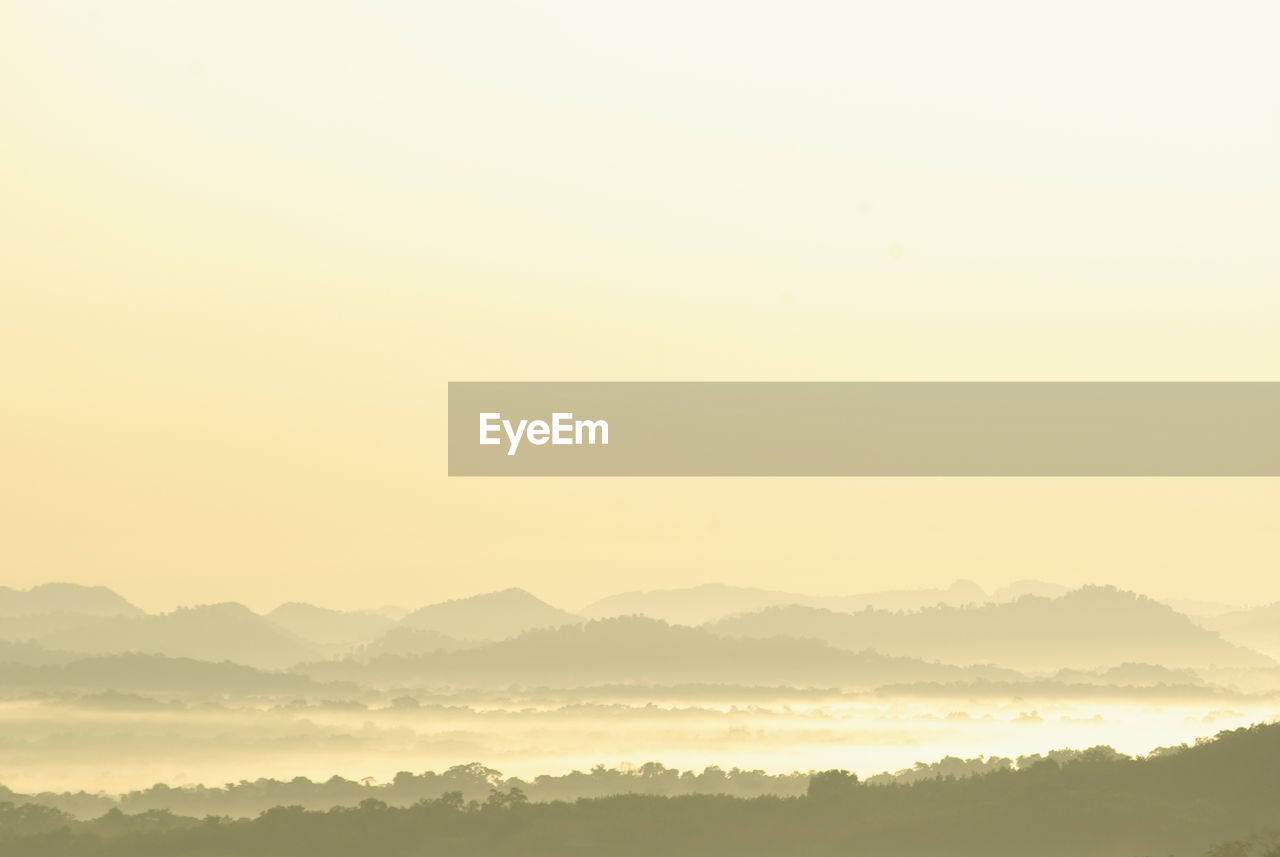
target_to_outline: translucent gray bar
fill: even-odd
[[[1101,383],[649,382],[585,383],[453,382],[449,384],[449,474],[458,476],[1280,476],[1280,383]],[[500,414],[497,429],[481,444],[481,414]],[[577,422],[607,421],[607,445],[597,425],[574,429]],[[519,432],[521,419],[536,427],[532,438]],[[512,455],[511,433],[520,435]]]

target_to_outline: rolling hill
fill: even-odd
[[[0,586],[0,617],[15,617],[54,614],[74,614],[99,617],[130,616],[141,615],[143,611],[106,587],[54,582],[23,590]]]
[[[1163,604],[1135,594],[1108,587],[1085,587],[1054,599],[1027,595],[1010,603],[963,607],[942,606],[911,612],[869,610],[851,614],[800,606],[776,607],[730,618],[705,626],[719,634],[750,638],[787,636],[817,639],[848,650],[873,649],[888,654],[943,660],[955,664],[993,663],[1024,670],[1090,669],[1127,662],[1144,662],[1169,667],[1261,667],[1275,665],[1266,656],[1230,643]]]
[[[399,622],[397,627],[434,631],[445,636],[459,640],[502,640],[532,629],[554,627],[582,622],[581,617],[554,607],[542,601],[523,589],[512,588],[506,590],[457,599],[431,605],[409,613]]]
[[[621,617],[550,629],[531,630],[515,638],[458,651],[403,658],[381,656],[367,663],[339,662],[306,665],[306,672],[316,678],[444,684],[456,686],[574,686],[602,683],[669,683],[692,682],[867,688],[891,682],[958,681],[982,678],[1001,680],[1020,678],[1017,672],[992,668],[968,669],[910,658],[842,650],[813,639],[731,639],[703,629],[672,625],[643,617]]]
[[[266,618],[298,637],[318,647],[345,649],[355,645],[366,643],[380,636],[396,623],[391,619],[375,613],[342,611],[319,607],[304,603],[291,602],[283,604],[266,614]]]
[[[1201,618],[1199,622],[1202,626],[1217,632],[1231,642],[1252,648],[1276,658],[1280,658],[1280,601],[1257,608],[1228,612],[1222,615]]]
[[[240,664],[225,662],[217,663],[158,655],[128,653],[84,658],[62,664],[33,665],[0,662],[0,686],[11,692],[111,691],[125,693],[139,693],[270,696],[282,694],[299,694],[317,690],[321,687],[304,675],[264,671]]]
[[[444,635],[434,630],[405,627],[395,627],[376,639],[353,650],[349,655],[358,660],[370,660],[384,655],[397,656],[416,656],[444,651],[451,651],[483,645],[483,641],[462,641]]]
[[[957,581],[945,589],[896,590],[841,596],[821,596],[782,591],[731,586],[715,583],[685,588],[627,592],[603,598],[582,609],[582,615],[591,618],[606,618],[614,616],[641,615],[677,624],[699,625],[739,613],[756,611],[775,606],[796,605],[839,611],[860,610],[869,607],[884,609],[911,609],[942,604],[964,604],[984,601],[986,596],[981,588],[969,581]]]
[[[179,609],[165,614],[101,619],[93,624],[54,632],[41,638],[40,642],[48,647],[90,654],[106,654],[134,652],[217,661],[227,660],[262,668],[281,668],[315,657],[315,649],[269,620],[235,602]]]

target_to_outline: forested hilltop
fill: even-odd
[[[1280,850],[1268,829],[1280,826],[1280,723],[1220,733],[1214,740],[1132,758],[1099,747],[1061,762],[1051,758],[963,778],[945,777],[873,784],[837,770],[812,775],[802,797],[736,798],[724,795],[639,795],[534,803],[519,788],[493,789],[484,801],[467,801],[459,791],[399,808],[369,798],[356,807],[311,812],[298,806],[276,806],[252,820],[183,817],[159,809],[131,816],[114,809],[96,820],[82,822],[47,806],[0,804],[0,850],[8,857],[143,857],[180,854],[189,857],[323,857],[364,853],[384,855],[643,855],[876,855],[880,857],[933,857],[940,854],[980,857],[1142,857],[1148,855],[1239,857],[1276,857]]]
[[[0,785],[0,803],[34,804],[55,809],[81,820],[94,819],[115,808],[130,815],[165,810],[177,815],[200,817],[248,818],[279,805],[298,806],[313,811],[356,806],[371,798],[398,808],[456,793],[466,802],[483,802],[495,791],[506,793],[515,790],[534,803],[631,794],[666,796],[713,794],[744,798],[767,796],[792,797],[806,794],[811,774],[799,772],[771,774],[761,770],[708,766],[700,772],[683,771],[655,762],[611,768],[598,764],[587,772],[577,770],[561,775],[539,775],[529,780],[505,776],[498,770],[476,763],[453,766],[442,772],[398,772],[390,782],[355,781],[335,775],[322,781],[299,776],[289,780],[262,778],[212,787],[203,785],[172,787],[164,783],[114,796],[83,791],[22,794]],[[947,758],[869,777],[869,784],[905,783],[926,779],[973,776],[999,769],[1032,765],[1044,758],[1039,754],[1014,760],[1006,757]],[[1065,749],[1049,751],[1046,757],[1064,763],[1090,751]]]

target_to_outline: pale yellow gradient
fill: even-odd
[[[1280,53],[1280,8],[1271,3],[644,3],[6,3],[0,17],[0,584],[22,587],[55,579],[108,584],[148,609],[233,598],[261,610],[295,598],[332,606],[410,605],[517,584],[570,609],[611,591],[711,581],[836,593],[943,583],[961,575],[991,586],[1022,577],[1115,583],[1160,595],[1256,602],[1280,599],[1280,487],[1275,480],[450,480],[445,477],[444,391],[447,380],[1280,380]]]

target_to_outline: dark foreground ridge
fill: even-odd
[[[1098,747],[1062,765],[1052,760],[960,779],[948,778],[874,786],[838,770],[813,775],[805,796],[742,799],[719,795],[661,796],[629,795],[564,802],[530,803],[519,789],[494,790],[484,802],[466,802],[459,792],[398,809],[373,798],[356,807],[311,812],[298,807],[275,807],[252,820],[194,819],[157,811],[130,816],[115,810],[86,823],[44,806],[0,804],[0,852],[9,857],[295,857],[338,857],[352,854],[565,857],[580,855],[752,855],[930,857],[940,854],[979,857],[1129,857],[1212,854],[1218,857],[1279,857],[1280,848],[1267,832],[1280,826],[1280,723],[1226,732],[1193,747],[1161,751],[1136,760]]]

